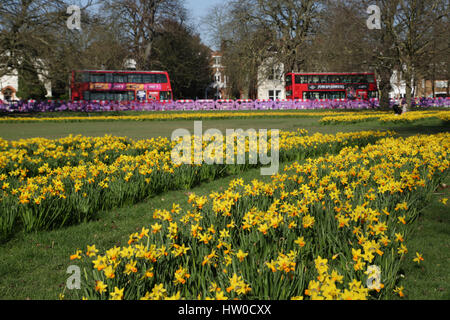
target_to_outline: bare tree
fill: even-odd
[[[430,59],[434,51],[433,46],[434,41],[433,28],[440,21],[446,19],[448,25],[449,4],[447,0],[377,0],[376,2],[381,12],[381,29],[369,31],[369,45],[373,47],[372,58],[375,62],[375,67],[380,77],[381,101],[382,106],[388,106],[388,92],[390,88],[389,82],[395,68],[404,76],[406,103],[403,107],[404,112],[408,111],[411,105],[414,83],[424,71],[430,69]],[[367,6],[373,1],[361,1],[360,5]]]
[[[231,22],[232,18],[230,14],[230,7],[228,2],[223,2],[223,3],[214,5],[209,8],[208,12],[205,16],[201,18],[201,27],[205,30],[207,34],[208,42],[216,49],[220,50],[221,46],[222,46],[224,41],[229,40],[230,36],[230,26],[232,26]]]
[[[436,97],[436,89],[435,85],[437,80],[441,80],[441,81],[450,79],[450,56],[449,52],[450,38],[450,31],[448,17],[444,17],[444,18],[434,23],[431,32],[432,43],[429,47],[428,52],[428,58],[417,65],[416,73],[416,88],[421,81],[431,80],[432,92],[433,97]],[[447,85],[447,96],[448,94],[448,83]],[[417,87],[414,91],[417,92]]]
[[[316,16],[319,11],[319,1],[305,0],[243,0],[239,1],[228,1],[225,6],[214,6],[205,20],[211,35],[216,39],[215,45],[221,47],[224,55],[224,61],[229,81],[235,96],[243,95],[256,99],[258,82],[258,73],[269,73],[275,66],[283,64],[286,71],[300,70],[305,64],[306,48],[311,38]],[[265,66],[264,71],[260,70],[261,65]],[[269,61],[271,65],[267,65]]]
[[[23,91],[23,87],[31,88],[43,85],[39,79],[50,80],[55,74],[69,78],[64,74],[65,68],[55,72],[51,70],[59,67],[62,60],[70,59],[72,53],[77,54],[73,51],[64,49],[70,46],[71,38],[80,32],[70,30],[67,26],[67,22],[70,15],[67,10],[70,5],[77,5],[83,13],[93,4],[93,0],[84,1],[76,0],[5,0],[0,3],[0,76],[8,74],[19,74],[19,90]],[[66,52],[67,56],[61,57],[62,50]]]
[[[318,72],[356,72],[367,71],[373,68],[369,59],[370,49],[367,43],[367,28],[365,25],[365,17],[359,13],[361,9],[355,7],[351,2],[344,0],[330,0],[325,3],[327,9],[321,11],[319,16],[318,27],[311,42],[307,46],[308,55],[305,57],[306,61],[305,71]]]
[[[266,30],[270,30],[273,34],[270,46],[272,48],[276,48],[276,56],[281,58],[279,62],[283,63],[286,71],[299,71],[304,65],[306,52],[304,50],[314,34],[313,32],[315,23],[321,8],[321,1],[305,0],[250,0],[248,5],[254,8],[253,12],[246,17],[255,23],[259,24]]]
[[[416,78],[420,73],[420,69],[423,69],[425,60],[425,67],[430,68],[429,59],[432,53],[434,40],[433,33],[433,28],[438,22],[446,17],[448,20],[449,2],[445,0],[400,0],[398,13],[395,26],[391,30],[393,38],[398,54],[398,58],[403,70],[406,84],[406,90],[405,94],[407,103],[404,108],[404,111],[408,111],[412,98],[413,84],[412,80]]]
[[[40,61],[36,58],[46,55],[44,53],[54,46],[53,35],[54,26],[62,24],[66,14],[64,1],[58,0],[5,0],[0,3],[0,76],[11,73],[19,69],[23,66],[34,66]]]
[[[171,18],[178,17],[182,22],[186,17],[186,13],[181,1],[177,0],[108,0],[105,4],[105,9],[108,13],[110,18],[116,20],[119,24],[124,32],[131,48],[132,53],[132,57],[136,60],[137,68],[142,69],[148,69],[150,62],[149,60],[152,53],[153,45],[159,21],[169,16]]]

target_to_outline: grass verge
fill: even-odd
[[[450,198],[450,188],[448,187],[450,179],[446,180],[446,188],[441,187],[434,193],[432,202],[426,207],[420,217],[415,223],[415,228],[407,243],[408,251],[402,272],[403,276],[398,285],[405,288],[405,295],[407,299],[416,300],[450,300],[450,275],[448,267],[450,264],[450,218],[449,211],[450,201],[446,204],[442,203],[442,199]],[[413,262],[416,252],[423,254],[424,261],[419,264],[417,262]]]

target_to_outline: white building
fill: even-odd
[[[222,64],[222,54],[216,51],[212,53],[212,63],[211,67],[213,71],[213,78],[214,80],[211,86],[215,91],[214,95],[216,99],[224,99],[226,95],[227,82],[227,78],[224,72],[224,67]]]
[[[397,71],[398,70],[394,70],[390,79],[391,87],[392,88],[390,94],[389,94],[391,99],[397,99],[402,98],[405,96],[406,92],[406,83],[404,79],[402,79],[402,74]]]
[[[18,75],[17,71],[13,71],[10,75],[6,75],[0,78],[0,100],[9,101],[19,100],[22,98],[19,96],[17,96],[17,92],[19,89],[18,79]],[[51,81],[47,80],[39,73],[39,80],[43,83],[47,93],[46,96],[48,98],[52,96],[52,88]]]
[[[390,80],[392,89],[390,93],[390,98],[393,99],[397,99],[404,98],[406,95],[406,81],[407,80],[403,79],[403,75],[402,72],[398,72],[398,70],[394,70],[393,72]],[[411,86],[412,90],[411,94],[414,98],[415,95],[414,84],[414,79],[411,79]]]
[[[284,65],[281,63],[273,63],[273,59],[269,59],[258,69],[258,84],[257,91],[258,99],[265,100],[270,99],[274,100],[281,99],[286,99],[286,95],[284,73]]]

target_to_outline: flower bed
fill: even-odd
[[[382,123],[399,123],[403,122],[405,123],[409,123],[425,119],[434,118],[440,119],[444,121],[448,121],[450,117],[450,111],[440,111],[436,110],[434,111],[411,111],[400,115],[388,114],[384,113],[360,114],[355,114],[337,115],[327,116],[323,117],[320,121],[321,124],[329,124],[350,123],[354,123],[377,120]]]
[[[0,138],[0,234],[3,239],[19,226],[28,231],[58,228],[62,226],[81,222],[91,218],[96,212],[129,203],[135,203],[147,197],[169,190],[188,189],[199,183],[261,166],[258,164],[252,164],[248,161],[244,164],[174,164],[171,159],[171,152],[177,142],[164,137],[137,141],[126,138],[106,136],[102,138],[91,138],[79,136],[70,136],[56,140],[37,138],[9,142]],[[334,135],[317,134],[307,137],[305,129],[292,132],[279,132],[279,162],[290,161],[337,151],[349,145],[363,145],[393,134],[389,132],[373,132],[341,133]],[[203,136],[202,150],[204,153],[211,141]],[[269,133],[268,149],[271,153],[271,137]],[[248,157],[248,143],[245,148]],[[191,138],[193,146],[195,137]]]
[[[192,111],[209,110],[254,110],[269,109],[273,110],[292,109],[348,109],[353,110],[376,109],[380,107],[378,99],[360,100],[343,100],[339,99],[333,100],[324,99],[320,100],[305,100],[299,99],[293,100],[291,104],[282,100],[272,101],[250,100],[235,100],[204,100],[200,100],[156,101],[142,103],[125,101],[121,102],[95,101],[46,101],[42,102],[34,101],[22,101],[11,104],[0,104],[0,112],[15,113],[44,112],[72,111],[85,112],[133,111],[184,111],[188,110]],[[412,107],[419,108],[444,107],[450,107],[450,98],[417,98],[412,101]],[[390,100],[391,107],[395,104],[402,104],[406,101],[400,101]]]
[[[273,176],[270,184],[255,180],[248,184],[238,179],[231,182],[228,189],[223,192],[213,192],[208,196],[190,194],[185,205],[174,204],[171,210],[155,210],[153,216],[155,221],[130,236],[127,245],[99,251],[94,245],[85,249],[77,249],[71,260],[80,260],[85,269],[79,298],[94,299],[254,299],[262,300],[309,299],[376,299],[388,297],[395,293],[403,296],[402,287],[396,287],[399,270],[408,251],[406,244],[412,225],[432,193],[449,172],[450,133],[406,138],[387,138],[363,147],[346,147],[339,154],[325,156],[288,166],[283,174]],[[417,253],[414,261],[423,261],[422,255]]]

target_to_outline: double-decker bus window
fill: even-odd
[[[89,74],[85,73],[75,72],[74,75],[74,79],[75,83],[85,82],[89,82]]]
[[[99,73],[92,73],[90,77],[90,81],[92,82],[103,83],[105,82],[105,74]]]
[[[115,93],[113,92],[109,92],[105,93],[105,99],[106,97],[105,101],[106,100],[114,101],[115,99]]]
[[[356,81],[355,83],[366,83],[366,77],[361,75],[357,75],[356,77],[355,75]]]
[[[90,80],[90,74],[88,73],[82,72],[84,73],[76,73],[75,81],[78,83],[79,82],[89,82]]]
[[[134,91],[112,92],[106,92],[84,91],[83,94],[83,99],[86,100],[95,100],[122,101],[133,101],[135,100],[135,96]]]
[[[329,92],[328,95],[327,99],[344,99],[345,97],[345,92],[341,91],[338,91],[334,92]]]
[[[171,93],[168,91],[161,91],[160,94],[160,100],[171,100]]]
[[[291,86],[292,84],[292,75],[287,75],[285,78],[285,85],[287,86]]]
[[[101,92],[91,92],[90,95],[90,100],[107,100],[105,99],[106,97],[105,93]]]
[[[114,74],[114,82],[117,83],[127,83],[128,81],[128,75],[126,74]]]
[[[315,84],[320,83],[320,76],[318,75],[313,75],[311,80],[310,78],[310,82]]]
[[[306,75],[296,75],[295,78],[295,83],[298,84],[306,84],[310,81],[308,81],[308,76]]]
[[[145,83],[155,83],[155,75],[153,74],[143,74],[142,77],[142,82]]]
[[[334,91],[328,92],[324,91],[320,92],[316,91],[317,92],[311,91],[309,92],[304,92],[303,95],[303,99],[313,100],[322,99],[344,99],[345,97],[345,92],[341,91]]]
[[[128,82],[133,83],[142,83],[142,75],[140,74],[129,74],[128,77]]]
[[[329,83],[328,78],[328,76],[326,75],[321,75],[319,78],[320,83]]]
[[[303,99],[313,100],[320,99],[319,96],[320,98],[320,93],[318,92],[304,92],[303,97]]]
[[[356,75],[353,75],[352,78],[352,83],[356,84],[354,83],[359,83],[360,79],[360,76]]]
[[[110,83],[112,83],[114,80],[113,74],[111,73],[106,73],[105,76],[105,82]]]
[[[329,75],[328,78],[329,79],[329,83],[335,84],[338,83],[342,83],[342,80],[340,76],[338,75]]]
[[[156,79],[156,83],[167,83],[167,78],[165,74],[157,74],[156,77],[157,75]]]
[[[369,99],[372,98],[378,98],[378,92],[376,91],[369,91],[368,93],[368,97]]]
[[[118,92],[116,98],[117,96],[116,100],[118,101],[122,101],[126,100],[127,96],[127,93],[125,92]]]
[[[367,75],[367,82],[370,83],[374,83],[375,81],[374,76],[372,75]]]

